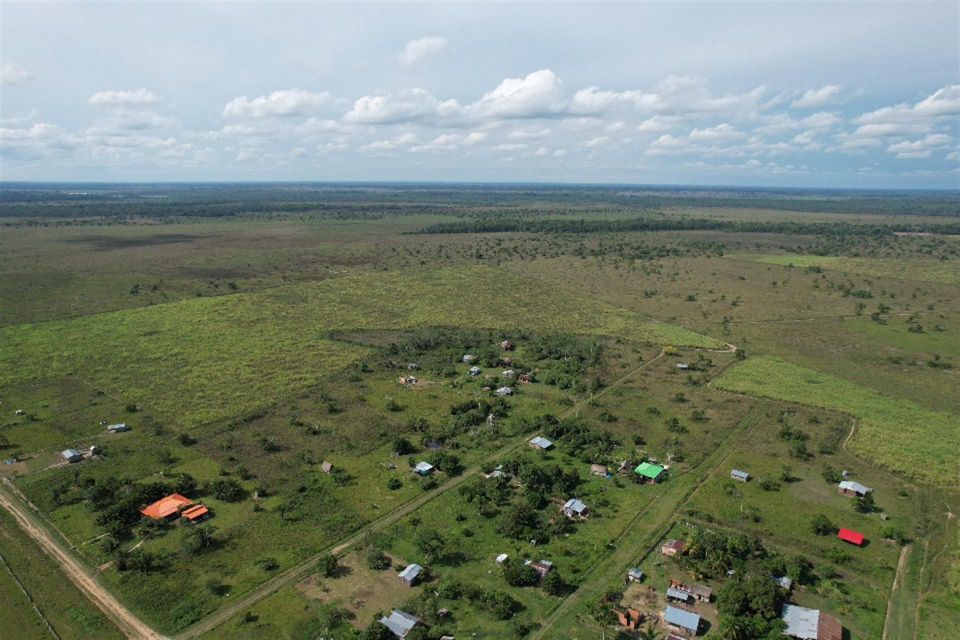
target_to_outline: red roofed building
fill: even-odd
[[[165,519],[178,516],[181,510],[192,505],[193,501],[179,494],[174,493],[142,509],[141,512],[143,515],[153,519]]]
[[[858,532],[845,528],[841,528],[838,533],[838,537],[839,539],[857,546],[863,546],[865,540],[865,536]]]
[[[201,504],[197,504],[186,509],[182,512],[182,517],[191,522],[197,522],[202,520],[209,515],[209,509],[205,506]]]

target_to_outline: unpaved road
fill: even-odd
[[[139,640],[165,640],[163,636],[154,631],[118,601],[75,559],[58,545],[47,532],[36,524],[23,507],[0,487],[0,506],[10,513],[24,532],[28,535],[39,545],[41,549],[55,560],[64,574],[100,609],[109,617],[128,638]]]

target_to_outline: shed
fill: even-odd
[[[862,497],[873,491],[871,488],[854,481],[842,481],[838,483],[838,494],[853,497]]]
[[[693,596],[687,592],[674,587],[668,587],[666,594],[667,601],[681,602],[685,604],[689,604],[693,601]]]
[[[118,423],[106,426],[106,431],[112,433],[116,433],[128,431],[131,429],[126,423]]]
[[[422,566],[418,564],[411,564],[398,573],[398,577],[408,586],[415,586],[423,570]]]
[[[690,369],[689,364],[683,363],[677,363],[676,365],[676,369],[681,370],[686,370]]]
[[[685,548],[685,544],[681,541],[676,539],[669,540],[661,546],[661,554],[668,557],[672,557],[682,553]]]
[[[842,640],[843,634],[843,628],[838,620],[818,610],[805,608],[795,605],[785,604],[782,610],[781,618],[787,625],[784,635],[800,640]]]
[[[529,561],[530,560],[525,561],[525,565],[527,565],[534,569],[540,579],[545,578],[548,573],[552,570],[553,564],[551,561],[542,559],[535,562]]]
[[[476,366],[473,366],[468,369],[468,374],[471,376],[475,377],[479,375],[482,371],[480,367]]]
[[[742,482],[748,482],[751,477],[749,473],[743,470],[737,469],[732,469],[730,473],[731,479],[736,480]]]
[[[630,569],[627,573],[627,582],[642,582],[645,576],[642,570],[636,567]]]
[[[638,610],[631,608],[626,609],[614,608],[614,612],[616,613],[620,626],[624,627],[629,630],[636,630],[644,615]]]
[[[323,461],[321,464],[321,470],[325,473],[330,474],[328,473],[332,473],[334,467],[333,466],[329,461]]]
[[[421,623],[421,619],[408,613],[398,610],[392,610],[389,616],[380,617],[380,623],[385,626],[396,636],[400,638],[405,638],[414,627]]]
[[[505,396],[509,396],[513,394],[513,389],[507,386],[502,386],[504,387],[497,388],[495,392],[496,395],[501,397]]]
[[[536,436],[529,441],[529,444],[532,448],[544,450],[549,450],[554,446],[553,442],[541,436]]]
[[[608,467],[604,465],[592,464],[591,467],[591,474],[596,476],[605,477],[609,474]]]
[[[792,588],[793,583],[791,578],[787,576],[776,577],[776,575],[773,579],[776,584],[781,588],[789,592]]]
[[[205,519],[209,516],[209,509],[205,506],[201,504],[196,504],[182,511],[181,516],[191,523],[199,522]]]
[[[667,605],[664,615],[665,622],[670,629],[680,632],[688,632],[696,635],[700,626],[700,616],[694,613],[690,612]]]
[[[425,461],[420,461],[414,468],[414,472],[419,475],[424,476],[430,475],[435,471],[435,467],[429,463]]]
[[[468,364],[473,362],[476,360],[476,356],[471,354],[465,354],[462,358],[462,362],[464,363],[468,363]]]
[[[589,509],[587,505],[579,499],[571,498],[563,505],[561,510],[568,518],[586,518],[589,514]]]
[[[72,449],[67,449],[61,452],[61,456],[66,462],[72,463],[79,462],[82,458],[82,454],[78,450],[70,448]]]
[[[858,546],[863,546],[865,542],[865,536],[861,533],[845,528],[841,528],[838,533],[837,537],[841,540]]]
[[[665,467],[645,461],[639,464],[634,470],[635,473],[641,477],[644,482],[651,483],[659,482],[663,478],[665,471]]]
[[[509,559],[509,555],[505,553],[501,553],[496,557],[495,561],[497,565],[502,565]]]
[[[514,348],[514,344],[509,340],[505,340],[500,343],[501,348],[505,351],[512,351]]]
[[[512,369],[507,369],[502,371],[502,376],[508,378],[514,378],[516,374],[514,370]]]

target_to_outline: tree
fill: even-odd
[[[240,483],[231,478],[221,478],[211,482],[207,488],[207,492],[216,498],[228,502],[236,502],[241,500],[246,496],[246,491]]]
[[[384,570],[390,567],[392,563],[390,559],[382,550],[374,548],[370,550],[366,557],[366,563],[369,568],[375,570]]]
[[[541,587],[547,594],[555,596],[560,596],[567,590],[568,586],[560,574],[557,570],[552,570],[545,576],[541,583]]]
[[[538,582],[538,573],[530,566],[518,561],[507,560],[503,566],[503,574],[506,581],[510,586],[519,587],[531,586]]]
[[[393,451],[398,455],[408,455],[416,452],[416,449],[412,443],[406,438],[401,436],[396,439],[393,444]]]
[[[817,535],[830,535],[836,532],[837,529],[833,523],[823,514],[818,514],[811,519],[811,530]]]
[[[874,500],[872,491],[857,497],[853,500],[853,505],[855,510],[860,513],[871,513],[877,509]]]
[[[186,552],[191,555],[198,555],[213,550],[219,545],[219,541],[215,538],[216,528],[212,526],[209,525],[205,526],[196,526],[184,530],[183,536],[183,547]]]
[[[333,577],[336,573],[339,567],[336,556],[330,554],[322,556],[318,562],[318,571],[325,577]]]
[[[421,529],[416,536],[415,543],[418,549],[423,555],[427,562],[433,562],[442,557],[446,550],[446,542],[439,532],[429,529]]]
[[[657,629],[653,622],[651,621],[643,628],[638,631],[638,640],[659,640],[661,634]]]

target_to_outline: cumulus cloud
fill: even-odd
[[[816,107],[820,107],[829,103],[837,97],[842,88],[840,85],[829,84],[815,89],[809,89],[799,98],[792,102],[792,107],[802,109]]]
[[[133,90],[113,90],[101,91],[94,94],[88,99],[88,103],[95,106],[118,107],[132,107],[158,104],[161,100],[156,94],[145,88],[140,88]]]
[[[561,92],[561,80],[550,68],[532,72],[523,78],[506,78],[493,90],[484,94],[479,101],[470,106],[470,111],[485,117],[519,118],[548,117],[562,113],[564,107]]]
[[[327,92],[315,93],[299,89],[277,91],[251,99],[246,96],[242,96],[235,98],[226,104],[222,113],[223,117],[234,118],[255,118],[299,116],[329,104],[332,95]]]
[[[927,158],[931,156],[934,150],[951,144],[953,139],[949,136],[944,134],[932,134],[914,141],[905,141],[893,144],[888,147],[887,151],[895,155],[896,158],[905,159]]]
[[[26,81],[33,77],[29,70],[15,63],[7,62],[0,67],[0,80],[4,84],[14,84]]]
[[[414,39],[407,43],[400,57],[401,62],[405,65],[413,65],[427,58],[435,55],[446,49],[448,45],[448,40],[443,37],[431,36]]]
[[[919,122],[941,119],[947,117],[960,115],[960,85],[951,85],[938,90],[924,99],[914,104],[904,103],[879,109],[863,114],[857,118],[856,122],[863,125],[878,124],[915,124]]]
[[[729,124],[724,123],[715,126],[702,129],[693,129],[688,137],[693,141],[710,143],[723,142],[743,138],[746,134],[737,130]]]
[[[356,100],[351,110],[342,117],[345,122],[364,124],[394,124],[406,122],[435,123],[441,119],[459,117],[462,113],[460,105],[454,100],[441,101],[425,90],[417,88],[393,94],[378,96],[364,96]]]

